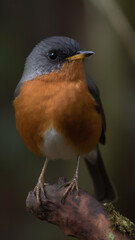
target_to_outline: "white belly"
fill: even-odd
[[[40,149],[43,153],[49,159],[63,159],[67,160],[70,159],[77,158],[77,152],[70,146],[69,146],[65,140],[62,135],[55,131],[56,130],[52,127],[44,133],[43,136],[44,141],[42,146],[40,146]]]

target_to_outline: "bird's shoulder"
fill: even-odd
[[[86,75],[86,81],[88,88],[88,89],[90,93],[94,98],[98,104],[97,107],[97,109],[96,109],[102,117],[102,131],[100,139],[100,142],[103,144],[105,144],[106,139],[105,135],[106,127],[106,121],[104,112],[100,96],[100,93],[98,88],[96,84],[89,75]]]

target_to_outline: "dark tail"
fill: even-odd
[[[116,200],[117,196],[116,192],[106,172],[105,168],[100,152],[99,147],[96,148],[96,149],[92,151],[95,154],[90,154],[93,156],[85,156],[85,161],[93,181],[95,197],[100,201],[111,201]]]

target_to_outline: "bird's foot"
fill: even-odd
[[[36,196],[37,203],[40,205],[41,201],[41,192],[44,193],[44,188],[47,184],[46,182],[45,184],[43,180],[39,178],[37,184],[34,189],[34,192]]]
[[[68,187],[67,188],[63,195],[62,202],[64,202],[66,198],[70,191],[73,191],[75,188],[78,194],[79,189],[78,188],[78,177],[75,175],[72,179],[72,180],[64,184],[64,187]]]
[[[36,186],[34,189],[34,192],[36,196],[37,202],[40,206],[41,201],[41,197],[40,196],[41,192],[44,193],[44,189],[45,185],[49,185],[48,184],[44,182],[44,176],[48,162],[48,159],[46,158],[45,162],[40,175]]]

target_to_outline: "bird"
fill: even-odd
[[[92,179],[94,188],[94,195],[98,201],[113,201],[116,197],[116,191],[108,175],[104,165],[99,146],[99,143],[105,144],[106,140],[105,134],[106,132],[106,125],[105,116],[100,96],[99,90],[95,83],[84,70],[84,59],[94,54],[94,52],[82,50],[79,43],[75,40],[66,36],[52,36],[44,39],[35,46],[27,58],[25,64],[22,76],[15,90],[13,104],[15,113],[16,125],[21,137],[28,148],[34,154],[45,158],[45,162],[35,188],[35,193],[39,204],[40,202],[40,195],[46,184],[44,180],[44,176],[47,168],[48,161],[60,159],[65,160],[72,160],[77,162],[75,172],[73,178],[64,185],[65,191],[62,199],[66,199],[67,195],[74,189],[78,190],[78,173],[80,158],[84,160]]]

